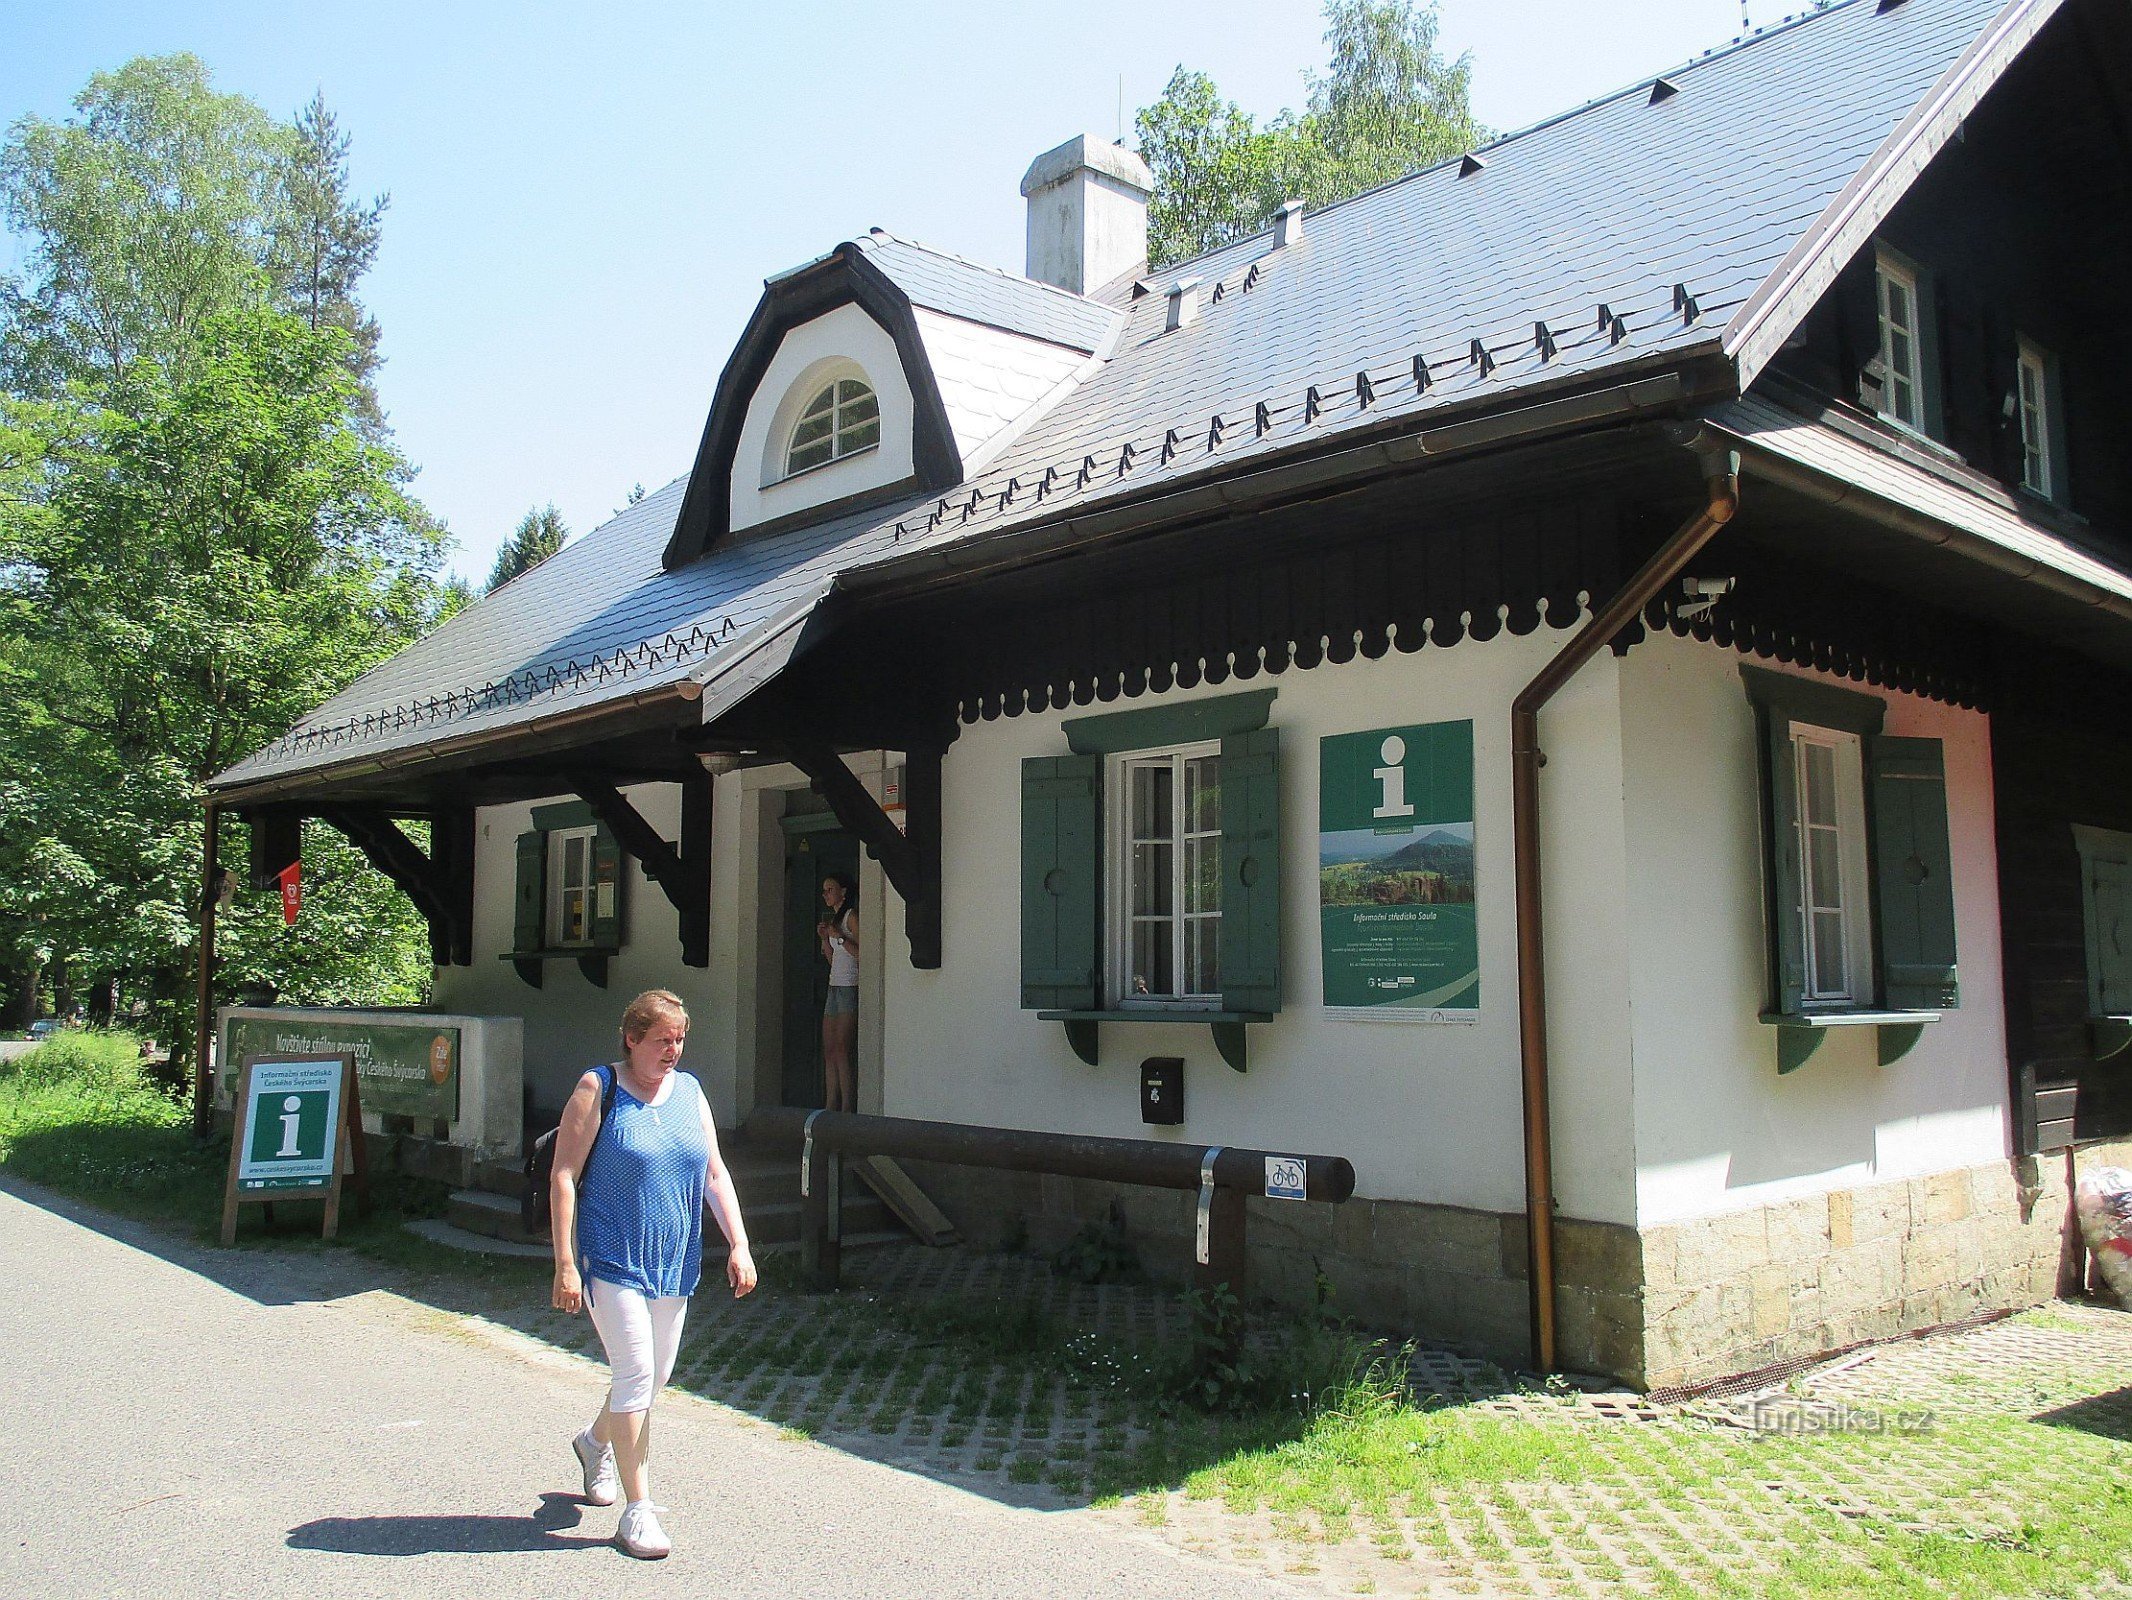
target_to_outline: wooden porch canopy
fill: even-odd
[[[877,858],[905,902],[914,965],[939,966],[939,776],[941,755],[954,734],[953,717],[884,716],[829,687],[788,679],[792,661],[830,631],[825,586],[715,656],[706,669],[645,693],[552,719],[538,718],[384,754],[366,754],[216,790],[210,804],[251,824],[250,878],[266,889],[300,855],[302,822],[313,817],[335,827],[410,898],[427,922],[435,964],[471,964],[476,809],[567,794],[574,795],[677,910],[684,965],[709,965],[709,862],[713,767],[720,759],[791,762],[809,777],[841,822]],[[845,763],[847,752],[875,747],[901,750],[906,762],[905,828],[898,827]],[[622,790],[658,782],[681,788],[680,837],[670,840],[645,819]],[[426,849],[403,825],[427,825]]]

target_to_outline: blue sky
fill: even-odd
[[[759,295],[761,280],[873,225],[1018,271],[1023,255],[1019,178],[1032,156],[1079,131],[1113,135],[1181,63],[1210,73],[1228,96],[1263,117],[1304,100],[1304,70],[1323,61],[1315,0],[1229,0],[1220,6],[1101,0],[1044,9],[968,3],[726,5],[383,3],[349,6],[0,0],[0,121],[60,116],[89,75],[138,54],[190,49],[208,61],[220,89],[248,94],[284,117],[320,88],[350,134],[358,186],[393,196],[367,301],[385,329],[381,393],[402,447],[421,470],[415,489],[457,536],[454,569],[484,579],[498,542],[528,507],[553,501],[579,534],[619,508],[633,482],[654,489],[688,469],[720,367]],[[1723,43],[1741,30],[1738,0],[1442,0],[1443,44],[1473,54],[1475,110],[1499,130],[1522,126]],[[0,268],[20,265],[19,245],[0,234]],[[1779,21],[1776,7],[1751,0],[1755,25]]]

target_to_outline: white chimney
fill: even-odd
[[[1147,254],[1147,204],[1155,183],[1152,173],[1137,154],[1095,136],[1083,134],[1039,156],[1028,169],[1019,189],[1027,201],[1027,277],[1082,294],[1144,265]]]

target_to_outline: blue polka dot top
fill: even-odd
[[[634,1096],[617,1073],[611,1113],[600,1130],[578,1193],[577,1244],[583,1276],[636,1289],[651,1298],[693,1294],[700,1276],[708,1151],[702,1124],[701,1089],[692,1075],[676,1070],[662,1104],[650,1105]],[[599,1066],[603,1087],[614,1068]]]

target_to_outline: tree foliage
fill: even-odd
[[[1470,59],[1445,60],[1439,53],[1436,7],[1413,0],[1325,0],[1327,71],[1309,74],[1305,111],[1285,111],[1264,126],[1220,93],[1211,77],[1179,67],[1156,102],[1137,113],[1140,152],[1157,178],[1149,216],[1150,263],[1160,266],[1203,253],[1265,225],[1283,202],[1294,198],[1318,208],[1473,148],[1487,136],[1469,111]]]
[[[492,591],[544,561],[560,550],[570,533],[553,503],[545,507],[529,509],[513,532],[502,544],[487,585],[488,591]]]
[[[133,60],[114,72],[95,75],[76,99],[73,121],[23,118],[0,147],[0,214],[29,247],[29,286],[0,283],[0,371],[10,392],[51,396],[73,383],[116,382],[144,359],[181,377],[206,319],[229,307],[275,297],[315,329],[336,326],[351,336],[344,357],[359,382],[366,421],[380,420],[369,384],[378,362],[378,328],[357,300],[357,283],[375,260],[386,196],[360,203],[351,196],[347,164],[350,142],[319,95],[286,125],[243,96],[216,94],[204,63],[189,53]]]
[[[95,75],[74,102],[78,117],[64,124],[28,117],[14,127],[0,153],[0,213],[28,247],[31,284],[7,289],[5,343],[0,348],[10,391],[50,396],[72,383],[119,382],[141,360],[181,373],[203,321],[220,309],[257,298],[279,219],[283,133],[255,102],[213,92],[203,63],[188,54],[134,60],[115,72]]]
[[[0,205],[29,246],[27,276],[0,293],[0,968],[111,979],[156,1008],[154,1032],[172,1038],[189,1009],[200,890],[203,783],[432,624],[451,599],[437,581],[444,533],[404,489],[412,472],[391,445],[368,390],[376,333],[355,292],[375,248],[380,202],[355,207],[346,199],[344,139],[318,100],[288,126],[238,97],[218,95],[193,57],[141,60],[90,81],[68,123],[20,122],[0,150]],[[276,895],[246,892],[226,916],[221,979],[307,1000],[417,1000],[427,975],[425,940],[412,907],[350,847],[316,824],[306,836],[307,906],[296,930],[283,930]],[[241,860],[243,831],[231,825],[221,842],[228,860]]]

